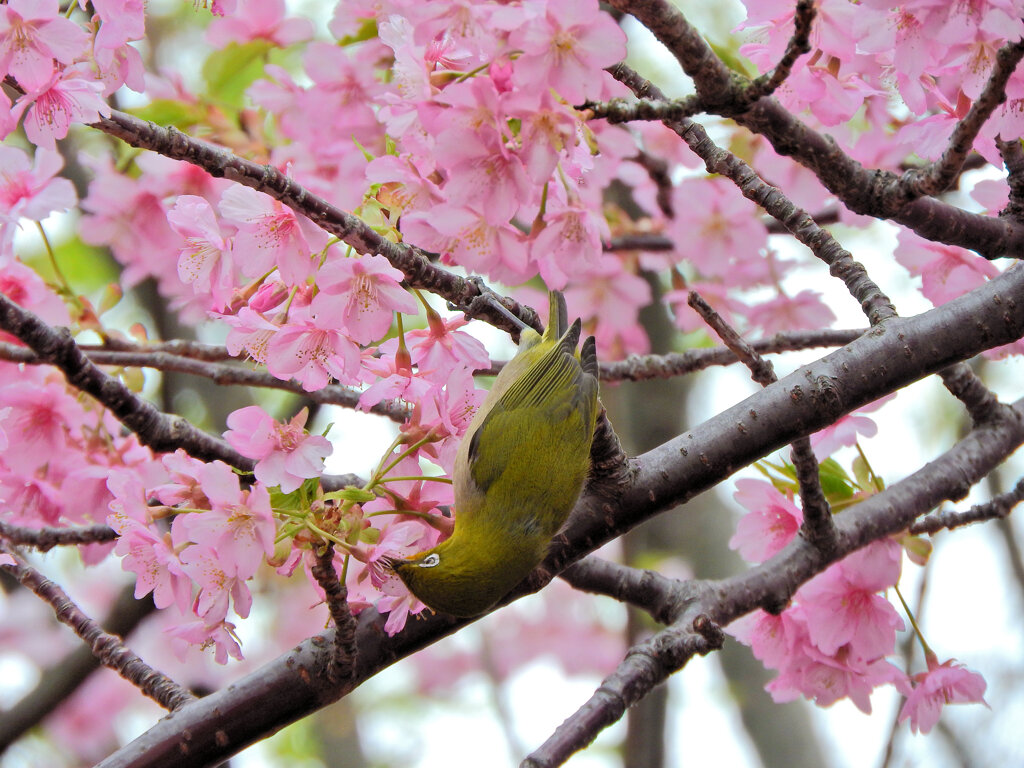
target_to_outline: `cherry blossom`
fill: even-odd
[[[323,458],[334,451],[329,441],[322,436],[306,434],[304,428],[309,411],[302,409],[289,423],[278,423],[258,406],[249,406],[232,412],[227,419],[229,430],[224,433],[225,439],[242,454],[257,461],[254,473],[258,480],[268,486],[279,486],[285,494],[297,489],[305,479],[319,476],[324,470]]]
[[[85,52],[88,36],[78,25],[61,15],[57,0],[10,0],[0,7],[0,71],[11,75],[27,90],[36,90],[52,79],[55,60],[68,65]]]
[[[988,706],[983,697],[987,685],[982,676],[965,668],[951,659],[939,664],[934,654],[928,653],[927,657],[928,671],[913,676],[913,688],[899,714],[899,723],[909,719],[912,732],[928,733],[938,722],[943,706],[954,703],[977,702]]]

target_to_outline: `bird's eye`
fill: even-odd
[[[441,560],[437,553],[432,553],[426,557],[420,562],[417,565],[422,568],[431,568],[437,566]]]

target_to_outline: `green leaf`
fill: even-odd
[[[375,18],[367,18],[362,24],[355,34],[346,36],[340,39],[338,44],[342,47],[372,39],[378,36],[377,24]]]
[[[263,75],[265,59],[273,44],[265,40],[255,40],[243,44],[231,43],[225,48],[213,52],[204,63],[202,73],[207,85],[207,94],[217,102],[241,107],[243,103],[243,94],[250,84]]]
[[[857,490],[853,487],[853,483],[846,471],[834,459],[830,458],[819,464],[819,476],[823,491],[830,502],[834,500],[843,500],[851,498]]]
[[[360,531],[359,538],[361,541],[372,545],[375,544],[379,541],[381,530],[372,526],[363,529]]]
[[[167,99],[156,99],[148,104],[141,107],[126,110],[131,114],[141,119],[165,126],[172,125],[182,129],[190,127],[202,121],[204,116],[202,108],[196,104]]]
[[[328,493],[324,495],[324,500],[350,501],[356,503],[366,503],[376,498],[376,494],[354,486],[348,486],[338,491]]]

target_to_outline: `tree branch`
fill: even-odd
[[[972,213],[927,196],[908,201],[898,175],[890,171],[867,169],[844,153],[831,138],[807,126],[773,98],[762,98],[750,105],[742,98],[742,78],[733,72],[720,60],[702,37],[667,0],[610,0],[612,6],[637,18],[640,23],[649,28],[677,59],[685,73],[692,78],[706,111],[732,118],[751,132],[765,136],[779,155],[789,156],[815,173],[824,186],[854,213],[892,220],[908,227],[924,238],[974,250],[985,258],[1014,257],[1024,251],[1024,227],[1016,222]],[[659,98],[651,92],[636,93],[639,98]]]
[[[1024,336],[1024,269],[1013,269],[946,305],[912,318],[891,318],[836,352],[800,369],[695,428],[624,465],[612,490],[601,482],[591,483],[541,566],[505,600],[539,589],[571,564],[637,524],[708,489],[743,466],[865,404],[955,362]],[[337,699],[381,669],[469,623],[440,614],[408,623],[403,631],[390,638],[383,631],[384,618],[370,608],[359,615],[356,637],[360,653],[351,685],[333,686],[326,680],[334,633],[330,631],[308,640],[256,672],[172,714],[101,763],[102,768],[148,768],[216,765],[255,741]],[[957,499],[1024,441],[1024,402],[977,427],[954,448],[909,477],[838,515],[835,560],[878,538],[906,529],[919,516],[945,499]],[[758,606],[783,604],[798,586],[829,564],[818,550],[799,537],[777,556],[745,573],[709,586],[709,604],[693,603],[720,626]]]
[[[123,383],[100,370],[78,347],[67,329],[53,329],[34,314],[21,308],[0,293],[0,327],[20,339],[44,361],[61,370],[69,384],[93,397],[116,416],[126,427],[134,432],[143,444],[158,452],[173,451],[181,447],[193,456],[207,461],[219,459],[243,471],[252,471],[254,461],[241,455],[224,441],[213,437],[198,429],[182,417],[166,415],[127,388]]]
[[[76,605],[58,585],[44,577],[17,555],[0,547],[0,552],[7,551],[14,557],[16,564],[0,564],[0,568],[10,573],[24,585],[52,606],[57,619],[72,628],[78,636],[90,646],[94,654],[104,666],[109,667],[138,688],[147,696],[165,708],[174,711],[195,700],[195,696],[169,678],[147,665],[133,652],[124,645],[120,638],[105,632]]]

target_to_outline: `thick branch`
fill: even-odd
[[[209,461],[219,459],[239,469],[250,471],[254,465],[252,460],[242,456],[224,441],[213,437],[198,429],[181,417],[164,414],[125,386],[121,381],[107,375],[85,356],[66,329],[59,330],[52,328],[35,315],[0,294],[0,327],[20,339],[43,360],[61,370],[69,384],[90,395],[107,408],[127,427],[138,435],[141,442],[157,452],[166,452],[182,448],[194,457]]]
[[[637,458],[627,466],[613,495],[600,483],[592,483],[543,564],[507,600],[541,587],[566,567],[633,526],[704,491],[739,469],[799,437],[824,428],[837,417],[955,362],[1024,336],[1024,269],[1013,269],[953,302],[916,317],[889,319],[847,346],[779,381],[693,430]],[[325,674],[332,657],[333,631],[308,640],[251,675],[164,718],[143,735],[100,764],[104,768],[214,765],[264,736],[345,695],[352,686],[331,686]],[[955,448],[914,475],[839,515],[837,558],[884,535],[902,530],[943,499],[957,499],[1024,441],[1024,403],[977,428]],[[800,539],[769,562],[735,578],[712,585],[713,605],[702,606],[713,621],[722,624],[760,605],[773,605],[827,565],[819,550]],[[384,618],[369,609],[358,616],[357,644],[360,649],[353,686],[468,623],[441,615],[409,623],[403,631],[390,639],[383,631]]]

